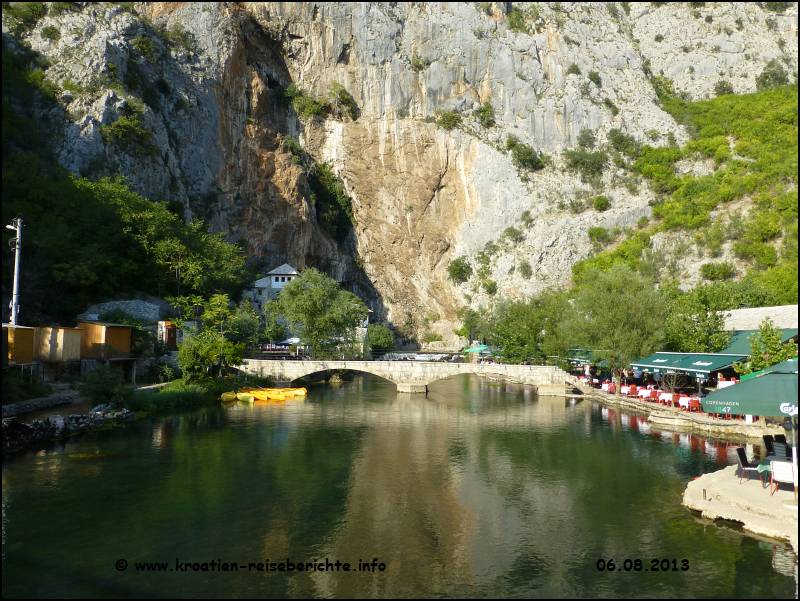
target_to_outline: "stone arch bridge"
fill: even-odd
[[[329,370],[347,370],[371,374],[393,382],[397,387],[398,392],[426,394],[428,385],[435,381],[462,374],[470,374],[503,379],[524,384],[536,386],[538,394],[564,394],[568,383],[572,381],[572,376],[555,366],[461,363],[414,361],[286,360],[245,359],[239,369],[246,373],[261,376],[269,376],[279,383],[288,383],[305,376]]]

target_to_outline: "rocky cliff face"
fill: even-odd
[[[571,264],[593,252],[588,227],[633,227],[650,212],[651,191],[611,165],[592,186],[564,168],[561,151],[575,147],[581,130],[591,130],[600,144],[612,128],[654,145],[686,140],[686,133],[659,105],[650,77],[662,74],[690,98],[711,97],[719,80],[728,81],[736,92],[755,91],[755,80],[770,60],[777,59],[797,73],[797,3],[778,13],[753,3],[136,3],[137,14],[108,4],[45,16],[25,38],[52,62],[45,76],[62,87],[65,122],[59,158],[71,170],[92,176],[120,171],[145,195],[183,202],[187,214],[207,217],[213,228],[245,242],[251,257],[267,268],[284,262],[321,267],[371,297],[376,310],[398,324],[413,320],[419,329],[451,340],[458,306],[492,301],[477,279],[455,287],[446,277],[449,261],[493,247],[480,277],[496,282],[498,296],[517,297],[569,282]],[[339,243],[320,227],[312,203],[306,170],[286,142],[295,138],[316,162],[330,164],[352,199],[354,227]],[[356,99],[357,119],[301,119],[280,97],[289,84],[322,99],[339,83]],[[146,100],[141,122],[152,133],[153,153],[135,153],[104,141],[100,126],[114,122],[137,97]],[[509,134],[551,158],[545,169],[531,173],[518,170],[505,146]],[[569,205],[600,193],[611,199],[609,210],[572,212]],[[435,122],[443,111],[459,112],[461,125],[447,130]],[[473,112],[482,105],[492,105],[495,124],[485,128]],[[45,27],[57,27],[60,38],[42,37]],[[522,233],[510,240],[500,235],[511,226]],[[141,39],[151,39],[151,53]]]

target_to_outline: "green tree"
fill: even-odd
[[[476,340],[486,341],[488,339],[491,329],[489,318],[484,312],[467,307],[463,307],[457,311],[457,315],[462,324],[454,333],[471,341]]]
[[[281,291],[278,298],[282,315],[286,318],[291,330],[299,335],[302,341],[310,347],[312,355],[316,358],[335,357],[337,349],[353,349],[355,345],[355,330],[368,316],[367,307],[360,299],[351,293],[341,290],[333,279],[311,267],[286,285]]]
[[[391,330],[386,326],[382,324],[369,324],[367,331],[367,336],[370,349],[374,351],[383,352],[391,350],[394,346],[394,336]]]
[[[499,348],[503,361],[511,363],[530,363],[543,364],[547,362],[549,356],[563,355],[567,348],[564,326],[570,307],[564,294],[559,292],[549,291],[534,298],[523,301],[516,301],[501,303],[497,306],[491,321],[490,342]]]
[[[212,295],[203,305],[202,320],[203,330],[213,330],[225,334],[232,312],[230,306],[230,297],[226,294],[221,293]]]
[[[231,313],[226,326],[226,337],[234,343],[241,343],[251,347],[256,345],[263,339],[264,335],[261,326],[261,321],[258,313],[248,300],[243,300]]]
[[[664,289],[666,296],[670,297],[667,315],[664,325],[665,341],[668,349],[678,352],[718,352],[725,348],[729,342],[730,336],[724,329],[724,314],[714,306],[708,296],[698,293],[683,293],[678,290],[671,291]]]
[[[491,332],[491,340],[499,349],[503,361],[510,363],[541,363],[544,358],[540,348],[543,326],[541,313],[532,301],[513,301],[500,304],[496,309]]]
[[[749,361],[742,363],[735,363],[734,367],[738,373],[745,374],[764,369],[782,361],[797,356],[797,344],[793,342],[781,343],[782,333],[780,329],[774,326],[770,319],[766,318],[760,325],[758,332],[752,335],[750,339],[751,353]]]
[[[621,369],[636,359],[651,354],[657,350],[663,341],[663,324],[666,313],[666,305],[663,298],[650,281],[625,265],[616,264],[607,271],[595,271],[586,275],[576,293],[574,301],[575,313],[569,329],[573,341],[578,345],[591,348],[599,359],[607,361],[617,381]]]
[[[211,329],[205,329],[199,333],[185,337],[178,350],[178,362],[185,382],[194,382],[209,378],[216,378],[222,376],[227,369],[241,364],[245,345],[230,341],[221,332]]]
[[[279,342],[287,338],[288,332],[281,316],[281,308],[280,303],[274,299],[264,304],[263,311],[265,322],[264,336],[271,342]]]

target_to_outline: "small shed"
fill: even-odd
[[[124,358],[129,357],[131,352],[132,326],[127,325],[92,321],[79,321],[77,328],[83,331],[81,342],[81,359],[97,359],[106,360],[114,358]]]
[[[41,361],[58,363],[72,361],[79,361],[81,357],[81,341],[83,331],[77,328],[72,328],[54,326],[37,328],[36,345],[36,358]]]
[[[8,365],[16,365],[33,363],[35,358],[35,346],[36,328],[7,324],[3,324],[3,329],[6,333],[7,339],[7,361]]]

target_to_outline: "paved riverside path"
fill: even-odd
[[[536,386],[539,394],[564,394],[571,376],[556,366],[461,363],[415,361],[357,361],[343,360],[337,361],[244,359],[244,363],[238,368],[246,373],[261,376],[269,376],[278,382],[289,382],[314,373],[330,370],[347,370],[372,374],[395,383],[399,392],[426,394],[429,383],[456,375],[465,374],[494,377]]]

